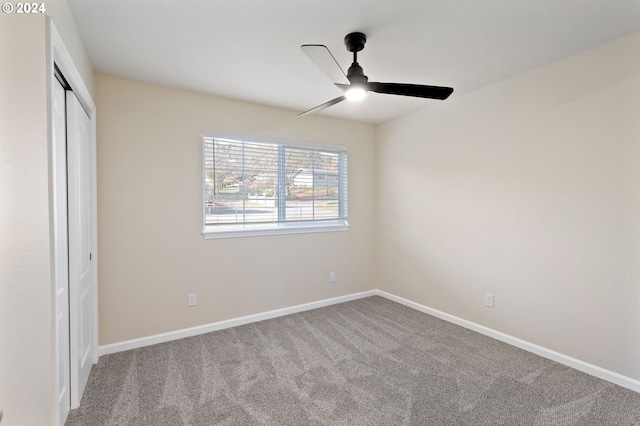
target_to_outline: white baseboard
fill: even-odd
[[[377,295],[449,322],[463,327],[559,363],[631,390],[640,393],[640,381],[631,378],[546,348],[452,315],[443,312],[395,295],[381,290],[372,290],[294,306],[222,321],[204,325],[106,345],[98,347],[100,356],[171,341],[274,318]]]
[[[194,336],[220,330],[265,320],[314,309],[346,302],[358,299],[377,295],[377,289],[363,292],[294,306],[222,321],[180,330],[140,338],[106,345],[99,347],[99,355],[101,356],[152,345]]]
[[[626,388],[640,393],[640,381],[634,379],[560,353],[475,323],[463,319],[380,290],[376,290],[376,294],[383,297],[454,324],[458,325],[503,342],[583,372]]]

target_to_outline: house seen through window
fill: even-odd
[[[204,168],[204,197],[203,201],[204,235],[209,238],[267,233],[310,232],[346,229],[348,217],[347,202],[347,153],[344,147],[329,145],[315,145],[311,146],[283,143],[225,138],[205,134],[203,138]]]

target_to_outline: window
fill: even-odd
[[[204,133],[203,138],[204,169],[203,178],[203,213],[205,238],[213,238],[281,233],[313,232],[346,230],[348,226],[347,193],[347,153],[345,147],[329,145],[300,145],[260,140],[241,140]]]

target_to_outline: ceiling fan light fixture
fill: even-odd
[[[358,85],[351,85],[347,90],[345,93],[345,96],[348,100],[353,101],[358,101],[363,100],[366,96],[367,91],[362,87]]]

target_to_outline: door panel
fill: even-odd
[[[52,174],[54,182],[52,186],[57,193],[53,197],[55,204],[53,211],[54,212],[55,276],[56,350],[58,367],[57,372],[57,384],[58,424],[63,426],[70,411],[70,363],[69,328],[69,296],[67,216],[67,178],[65,90],[56,79],[53,90],[53,143]]]
[[[92,178],[90,136],[90,120],[73,92],[67,92],[67,154],[68,190],[69,263],[70,323],[71,363],[71,408],[77,408],[88,379],[92,364],[94,319],[93,305],[95,286],[93,280],[93,257],[91,250],[93,246],[92,211]]]

